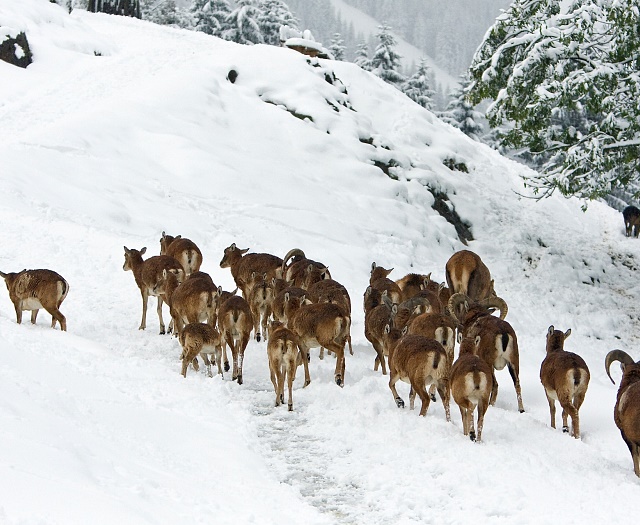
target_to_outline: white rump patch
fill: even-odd
[[[38,299],[32,297],[22,300],[21,305],[22,310],[33,310],[42,309],[43,307]]]

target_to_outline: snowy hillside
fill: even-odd
[[[472,141],[373,76],[348,63],[311,62],[290,49],[240,46],[198,33],[155,26],[147,22],[74,10],[71,15],[45,0],[0,0],[0,26],[27,32],[35,61],[25,71],[0,61],[0,219],[3,229],[0,271],[50,267],[68,279],[70,292],[61,309],[67,318],[68,332],[51,329],[49,315],[41,312],[37,325],[17,324],[7,292],[0,292],[0,518],[1,524],[132,524],[225,523],[365,524],[458,523],[472,519],[484,523],[631,523],[637,512],[632,504],[640,495],[629,452],[612,420],[616,391],[603,370],[604,354],[618,347],[640,360],[640,310],[637,305],[640,242],[625,238],[620,213],[596,202],[583,214],[580,202],[554,197],[539,203],[520,196],[525,168]],[[172,336],[159,336],[154,300],[150,301],[146,331],[139,331],[140,296],[131,273],[123,271],[123,245],[158,255],[161,231],[194,239],[204,254],[203,270],[227,290],[234,288],[230,272],[218,266],[228,244],[281,256],[295,246],[328,265],[334,278],[346,285],[352,297],[354,356],[347,356],[344,389],[333,383],[333,359],[311,354],[311,384],[303,390],[301,369],[294,385],[294,412],[275,407],[264,343],[248,343],[242,384],[192,371],[180,377],[179,344]],[[364,337],[362,303],[372,261],[393,269],[394,279],[416,270],[442,282],[446,260],[463,246],[453,227],[431,208],[434,199],[427,187],[448,194],[451,206],[471,227],[475,240],[468,244],[490,267],[497,293],[509,303],[508,319],[519,336],[524,413],[520,415],[508,371],[496,372],[500,388],[497,403],[486,414],[482,444],[464,438],[458,409],[452,404],[452,423],[446,423],[441,403],[432,403],[426,418],[396,407],[385,376],[373,371],[374,350]],[[538,377],[548,325],[573,332],[566,345],[583,356],[591,370],[591,382],[581,413],[581,441],[549,428],[549,409]],[[468,172],[449,170],[444,161],[466,165]],[[234,85],[225,78],[232,68],[240,74]],[[395,165],[389,177],[375,165]]]
[[[429,66],[433,72],[437,83],[442,86],[442,89],[447,92],[453,89],[457,86],[459,79],[449,73],[439,66],[422,50],[413,45],[400,36],[395,35],[397,40],[397,51],[402,57],[402,62],[404,67],[409,69],[420,63],[421,59],[425,58]],[[376,35],[379,31],[379,26],[386,21],[377,20],[342,0],[331,0],[331,4],[336,11],[337,15],[343,22],[352,24],[358,34],[362,33],[366,38],[370,35]]]

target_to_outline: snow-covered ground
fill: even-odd
[[[620,214],[596,202],[583,214],[578,201],[555,197],[539,202],[522,197],[521,175],[526,169],[473,142],[374,77],[347,63],[317,62],[311,65],[295,51],[264,46],[240,46],[196,33],[160,27],[133,19],[75,11],[71,14],[44,0],[0,0],[0,25],[28,32],[35,62],[24,71],[0,61],[0,222],[3,229],[0,271],[51,267],[69,280],[71,290],[61,309],[68,321],[68,333],[50,329],[48,315],[42,312],[36,326],[17,323],[6,291],[0,299],[0,524],[65,524],[291,523],[298,524],[521,523],[631,523],[636,517],[640,485],[612,417],[616,391],[603,370],[604,354],[619,347],[639,359],[640,313],[637,304],[640,242],[625,238]],[[162,230],[192,238],[204,251],[203,269],[228,291],[234,286],[229,272],[218,267],[224,248],[230,244],[283,256],[293,246],[326,263],[352,295],[354,356],[347,356],[345,388],[334,385],[332,357],[320,362],[313,350],[310,386],[302,390],[301,372],[294,386],[294,412],[274,407],[264,342],[248,344],[243,385],[189,370],[186,380],[180,376],[179,344],[172,336],[160,336],[152,300],[146,330],[139,332],[140,296],[131,273],[122,271],[124,245],[157,254]],[[444,280],[444,262],[462,247],[453,227],[433,211],[425,183],[447,192],[458,213],[471,224],[475,240],[468,245],[488,264],[520,341],[524,415],[519,413],[507,370],[496,373],[501,387],[496,405],[487,411],[482,444],[464,438],[457,408],[447,424],[440,402],[432,404],[426,417],[396,407],[385,377],[372,371],[374,351],[363,336],[362,300],[372,261],[393,269],[395,279],[413,270]],[[548,325],[573,330],[566,347],[583,355],[593,374],[581,415],[581,441],[550,429],[548,407],[538,376]],[[399,165],[394,182],[372,163],[393,158]],[[445,159],[466,163],[470,173],[448,170]],[[240,73],[235,85],[225,79],[231,67]],[[324,80],[332,70],[346,87]]]

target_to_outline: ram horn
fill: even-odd
[[[497,308],[500,312],[500,319],[504,320],[508,312],[508,307],[506,302],[501,298],[497,296],[490,296],[478,302],[482,307],[487,309],[492,308]]]
[[[615,361],[619,361],[622,365],[626,366],[634,364],[634,361],[629,354],[622,350],[617,349],[609,352],[605,358],[605,369],[609,378],[614,385],[615,383],[610,374],[610,368],[611,364]]]
[[[468,310],[468,303],[469,299],[467,295],[463,293],[454,293],[450,298],[447,306],[450,314],[453,318],[457,324],[461,325],[462,321],[458,318],[457,311],[460,305],[464,304],[465,310]]]

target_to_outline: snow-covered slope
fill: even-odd
[[[452,90],[458,85],[459,80],[436,64],[426,53],[408,42],[403,38],[394,34],[397,41],[396,51],[402,56],[402,62],[405,68],[410,68],[419,63],[424,58],[434,74],[437,82],[446,93]],[[356,33],[361,33],[367,37],[370,35],[376,35],[382,22],[341,0],[331,0],[331,4],[336,11],[337,16],[346,23],[352,23]]]
[[[94,524],[131,523],[458,523],[471,518],[484,522],[632,522],[636,509],[616,501],[637,501],[640,491],[630,457],[611,418],[616,390],[603,372],[603,356],[615,346],[638,355],[637,239],[625,239],[620,214],[595,202],[583,214],[580,202],[553,197],[540,203],[523,197],[520,176],[526,169],[473,142],[374,77],[347,63],[315,62],[284,48],[240,46],[196,33],[171,29],[125,18],[74,11],[71,15],[44,0],[0,0],[0,25],[27,31],[35,61],[25,71],[0,62],[0,221],[3,226],[0,270],[51,267],[69,280],[71,291],[62,306],[69,332],[50,330],[47,313],[41,313],[37,325],[17,324],[6,292],[0,295],[0,523]],[[141,304],[132,274],[122,271],[124,245],[157,254],[162,230],[194,239],[204,252],[204,268],[225,290],[234,287],[229,271],[218,267],[224,248],[231,243],[282,256],[294,246],[326,264],[352,295],[355,356],[347,356],[345,388],[334,385],[332,358],[320,361],[313,351],[309,388],[295,382],[294,413],[274,407],[264,342],[248,344],[243,385],[193,372],[180,377],[179,344],[173,337],[158,335],[153,304],[145,331],[138,331]],[[489,266],[519,339],[525,414],[519,414],[508,372],[498,372],[499,398],[486,415],[482,445],[464,439],[457,409],[447,424],[440,403],[432,404],[426,418],[396,407],[384,376],[372,371],[374,351],[363,336],[362,299],[372,261],[393,269],[394,278],[414,270],[444,281],[444,262],[461,247],[454,228],[430,208],[434,198],[424,185],[447,193],[458,214],[471,224],[475,240],[469,244]],[[548,325],[574,331],[566,346],[585,357],[593,376],[581,414],[582,441],[549,428],[548,406],[538,377]],[[373,163],[398,163],[393,181]],[[443,160],[466,164],[470,173],[448,170]],[[234,85],[225,79],[232,67],[240,73]]]

